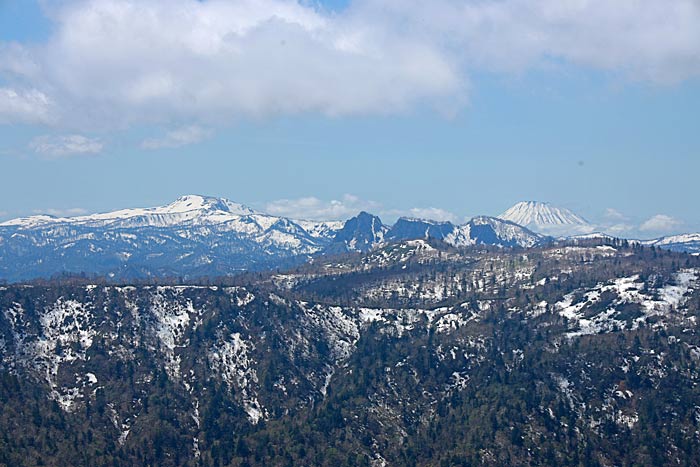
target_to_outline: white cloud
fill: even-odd
[[[162,138],[154,138],[148,139],[142,142],[141,147],[145,149],[150,149],[152,150],[166,148],[176,148],[200,142],[210,137],[214,131],[195,125],[190,125],[173,130],[169,132]]]
[[[354,195],[346,194],[339,200],[333,200],[327,201],[314,197],[306,197],[295,199],[283,199],[270,202],[265,205],[265,211],[269,214],[297,219],[324,220],[345,220],[356,215],[361,211],[372,211],[377,212],[381,207],[378,203],[361,199]]]
[[[426,208],[413,208],[403,215],[410,217],[439,221],[448,221],[453,223],[457,222],[457,216],[449,211],[439,208],[431,207]]]
[[[635,236],[637,232],[637,226],[633,224],[628,216],[614,208],[607,208],[603,214],[603,219],[600,224],[595,226],[595,231],[603,232],[610,235],[624,237]]]
[[[683,226],[683,222],[670,216],[662,214],[658,214],[650,218],[643,223],[641,225],[639,229],[643,232],[666,233],[672,233]]]
[[[604,218],[611,221],[627,221],[628,219],[629,218],[619,211],[613,208],[607,208],[604,213]]]
[[[361,211],[366,211],[379,216],[385,221],[393,221],[399,217],[409,217],[441,221],[457,222],[457,216],[450,212],[440,208],[431,207],[427,208],[395,209],[387,209],[380,203],[374,201],[361,199],[360,197],[350,194],[346,194],[339,200],[322,200],[316,197],[305,197],[294,199],[283,199],[270,202],[264,206],[264,211],[270,214],[280,216],[298,219],[325,220],[346,220],[357,215]]]
[[[602,226],[595,229],[614,236],[626,237],[633,236],[636,230],[636,226],[625,222],[620,223],[606,224]]]
[[[360,17],[327,14],[310,6],[287,0],[175,0],[167,2],[152,0],[88,0],[64,2],[54,10],[55,33],[40,51],[42,74],[41,81],[48,83],[66,109],[72,110],[65,120],[91,125],[108,118],[113,126],[135,122],[228,121],[233,118],[314,112],[329,115],[397,112],[417,103],[441,99],[450,104],[464,92],[464,78],[453,61],[435,45],[381,24],[370,24]]]
[[[36,93],[33,97],[19,92],[19,101],[55,102],[56,122],[74,126],[91,124],[121,127],[139,122],[177,124],[187,121],[209,126],[239,118],[310,112],[332,115],[396,113],[426,103],[448,113],[462,107],[467,100],[468,72],[486,70],[509,73],[562,62],[619,73],[637,81],[674,82],[700,76],[700,4],[695,0],[508,0],[496,1],[436,0],[429,2],[408,2],[396,0],[354,0],[346,10],[333,13],[314,7],[315,2],[284,0],[70,0],[52,5],[53,32],[47,43],[32,47],[0,46],[0,71]],[[48,111],[17,111],[18,103],[8,112],[0,101],[0,118],[4,121],[45,121]]]
[[[34,213],[37,214],[46,214],[57,217],[71,217],[84,215],[88,213],[87,209],[81,208],[49,208],[44,210],[35,210]]]
[[[700,21],[700,4],[695,0],[538,0],[469,1],[437,0],[402,9],[403,2],[393,0],[365,1],[376,11],[383,11],[410,18],[416,24],[420,18],[432,38],[439,37],[449,46],[461,48],[460,55],[469,65],[504,71],[519,71],[532,66],[564,61],[587,67],[624,73],[633,79],[662,82],[682,80],[700,75],[700,30],[697,26]]]
[[[5,87],[0,87],[0,124],[7,123],[28,123],[32,124],[41,123],[41,124],[50,123],[52,118],[51,113],[52,103],[48,96],[37,89],[21,90]]]
[[[53,159],[85,155],[92,155],[100,153],[103,148],[103,144],[98,139],[94,139],[79,135],[72,135],[52,136],[46,135],[37,137],[33,139],[29,146],[35,152],[45,158]]]
[[[30,49],[24,47],[18,43],[13,42],[11,43],[0,43],[0,72],[5,74],[28,77],[34,77],[38,76],[40,69],[34,58]]]

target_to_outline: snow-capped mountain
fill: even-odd
[[[342,222],[297,221],[265,214],[225,199],[188,194],[162,207],[129,209],[106,213],[68,218],[36,216],[12,220],[0,224],[0,279],[20,280],[66,273],[81,273],[126,278],[160,276],[191,277],[205,275],[224,275],[243,270],[260,270],[301,261],[331,245],[337,231],[343,226]]]
[[[548,203],[533,201],[525,201],[516,204],[498,216],[501,219],[507,220],[526,227],[534,231],[548,235],[559,236],[566,236],[590,233],[595,229],[587,220],[568,209],[554,206]]]
[[[0,223],[0,227],[32,228],[46,226],[52,224],[66,224],[96,227],[169,227],[188,224],[193,225],[212,225],[240,219],[243,216],[249,216],[260,214],[248,207],[222,198],[208,197],[196,195],[187,195],[179,198],[170,204],[158,207],[125,209],[111,212],[66,218],[43,215],[20,218]]]

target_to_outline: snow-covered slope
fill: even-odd
[[[663,237],[661,238],[642,242],[643,245],[655,246],[674,251],[685,252],[695,254],[700,254],[700,233],[693,234],[686,234]]]
[[[534,201],[518,202],[499,216],[499,218],[524,226],[532,230],[549,235],[564,236],[591,233],[595,228],[586,220],[568,209],[553,206],[548,203]]]

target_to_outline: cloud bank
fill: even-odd
[[[700,76],[700,4],[695,0],[436,0],[427,3],[392,0],[355,0],[341,12],[327,11],[310,2],[286,0],[68,0],[46,7],[55,27],[48,41],[40,45],[0,44],[0,123],[37,123],[70,126],[100,125],[114,129],[142,123],[181,125],[186,121],[208,126],[238,119],[314,112],[329,116],[398,113],[424,104],[448,113],[461,109],[467,103],[470,71],[517,73],[533,68],[563,63],[616,73],[635,81],[672,83]]]
[[[49,208],[42,210],[35,210],[34,213],[38,215],[47,214],[56,217],[72,217],[84,215],[88,214],[87,210],[83,208]]]
[[[312,196],[293,199],[283,199],[270,202],[264,206],[264,211],[270,214],[297,219],[322,220],[346,220],[357,215],[362,210],[379,216],[385,221],[393,221],[399,217],[410,217],[433,220],[457,222],[458,217],[449,211],[439,208],[429,207],[425,208],[393,209],[387,208],[380,203],[364,199],[352,194],[344,194],[341,199],[323,200]]]
[[[340,200],[322,200],[313,196],[294,199],[281,199],[270,202],[265,205],[264,210],[269,214],[297,219],[322,220],[345,220],[356,215],[361,211],[377,211],[382,208],[380,204],[372,201],[368,201],[351,194],[345,194]]]
[[[441,208],[430,207],[426,208],[412,208],[406,213],[399,212],[398,214],[421,219],[425,219],[439,221],[448,221],[454,223],[458,223],[458,217],[453,213]]]
[[[640,229],[641,232],[659,233],[663,234],[674,233],[683,226],[683,222],[668,215],[663,214],[659,214],[650,218],[641,224]]]

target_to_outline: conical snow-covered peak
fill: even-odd
[[[593,228],[584,218],[565,208],[557,207],[553,206],[548,203],[533,201],[526,201],[518,203],[500,215],[499,218],[510,221],[542,233],[564,235],[570,235],[590,232]]]
[[[518,203],[500,215],[499,218],[513,222],[524,226],[531,225],[588,225],[588,222],[580,216],[567,209],[553,206],[548,203],[533,201],[526,201]]]

